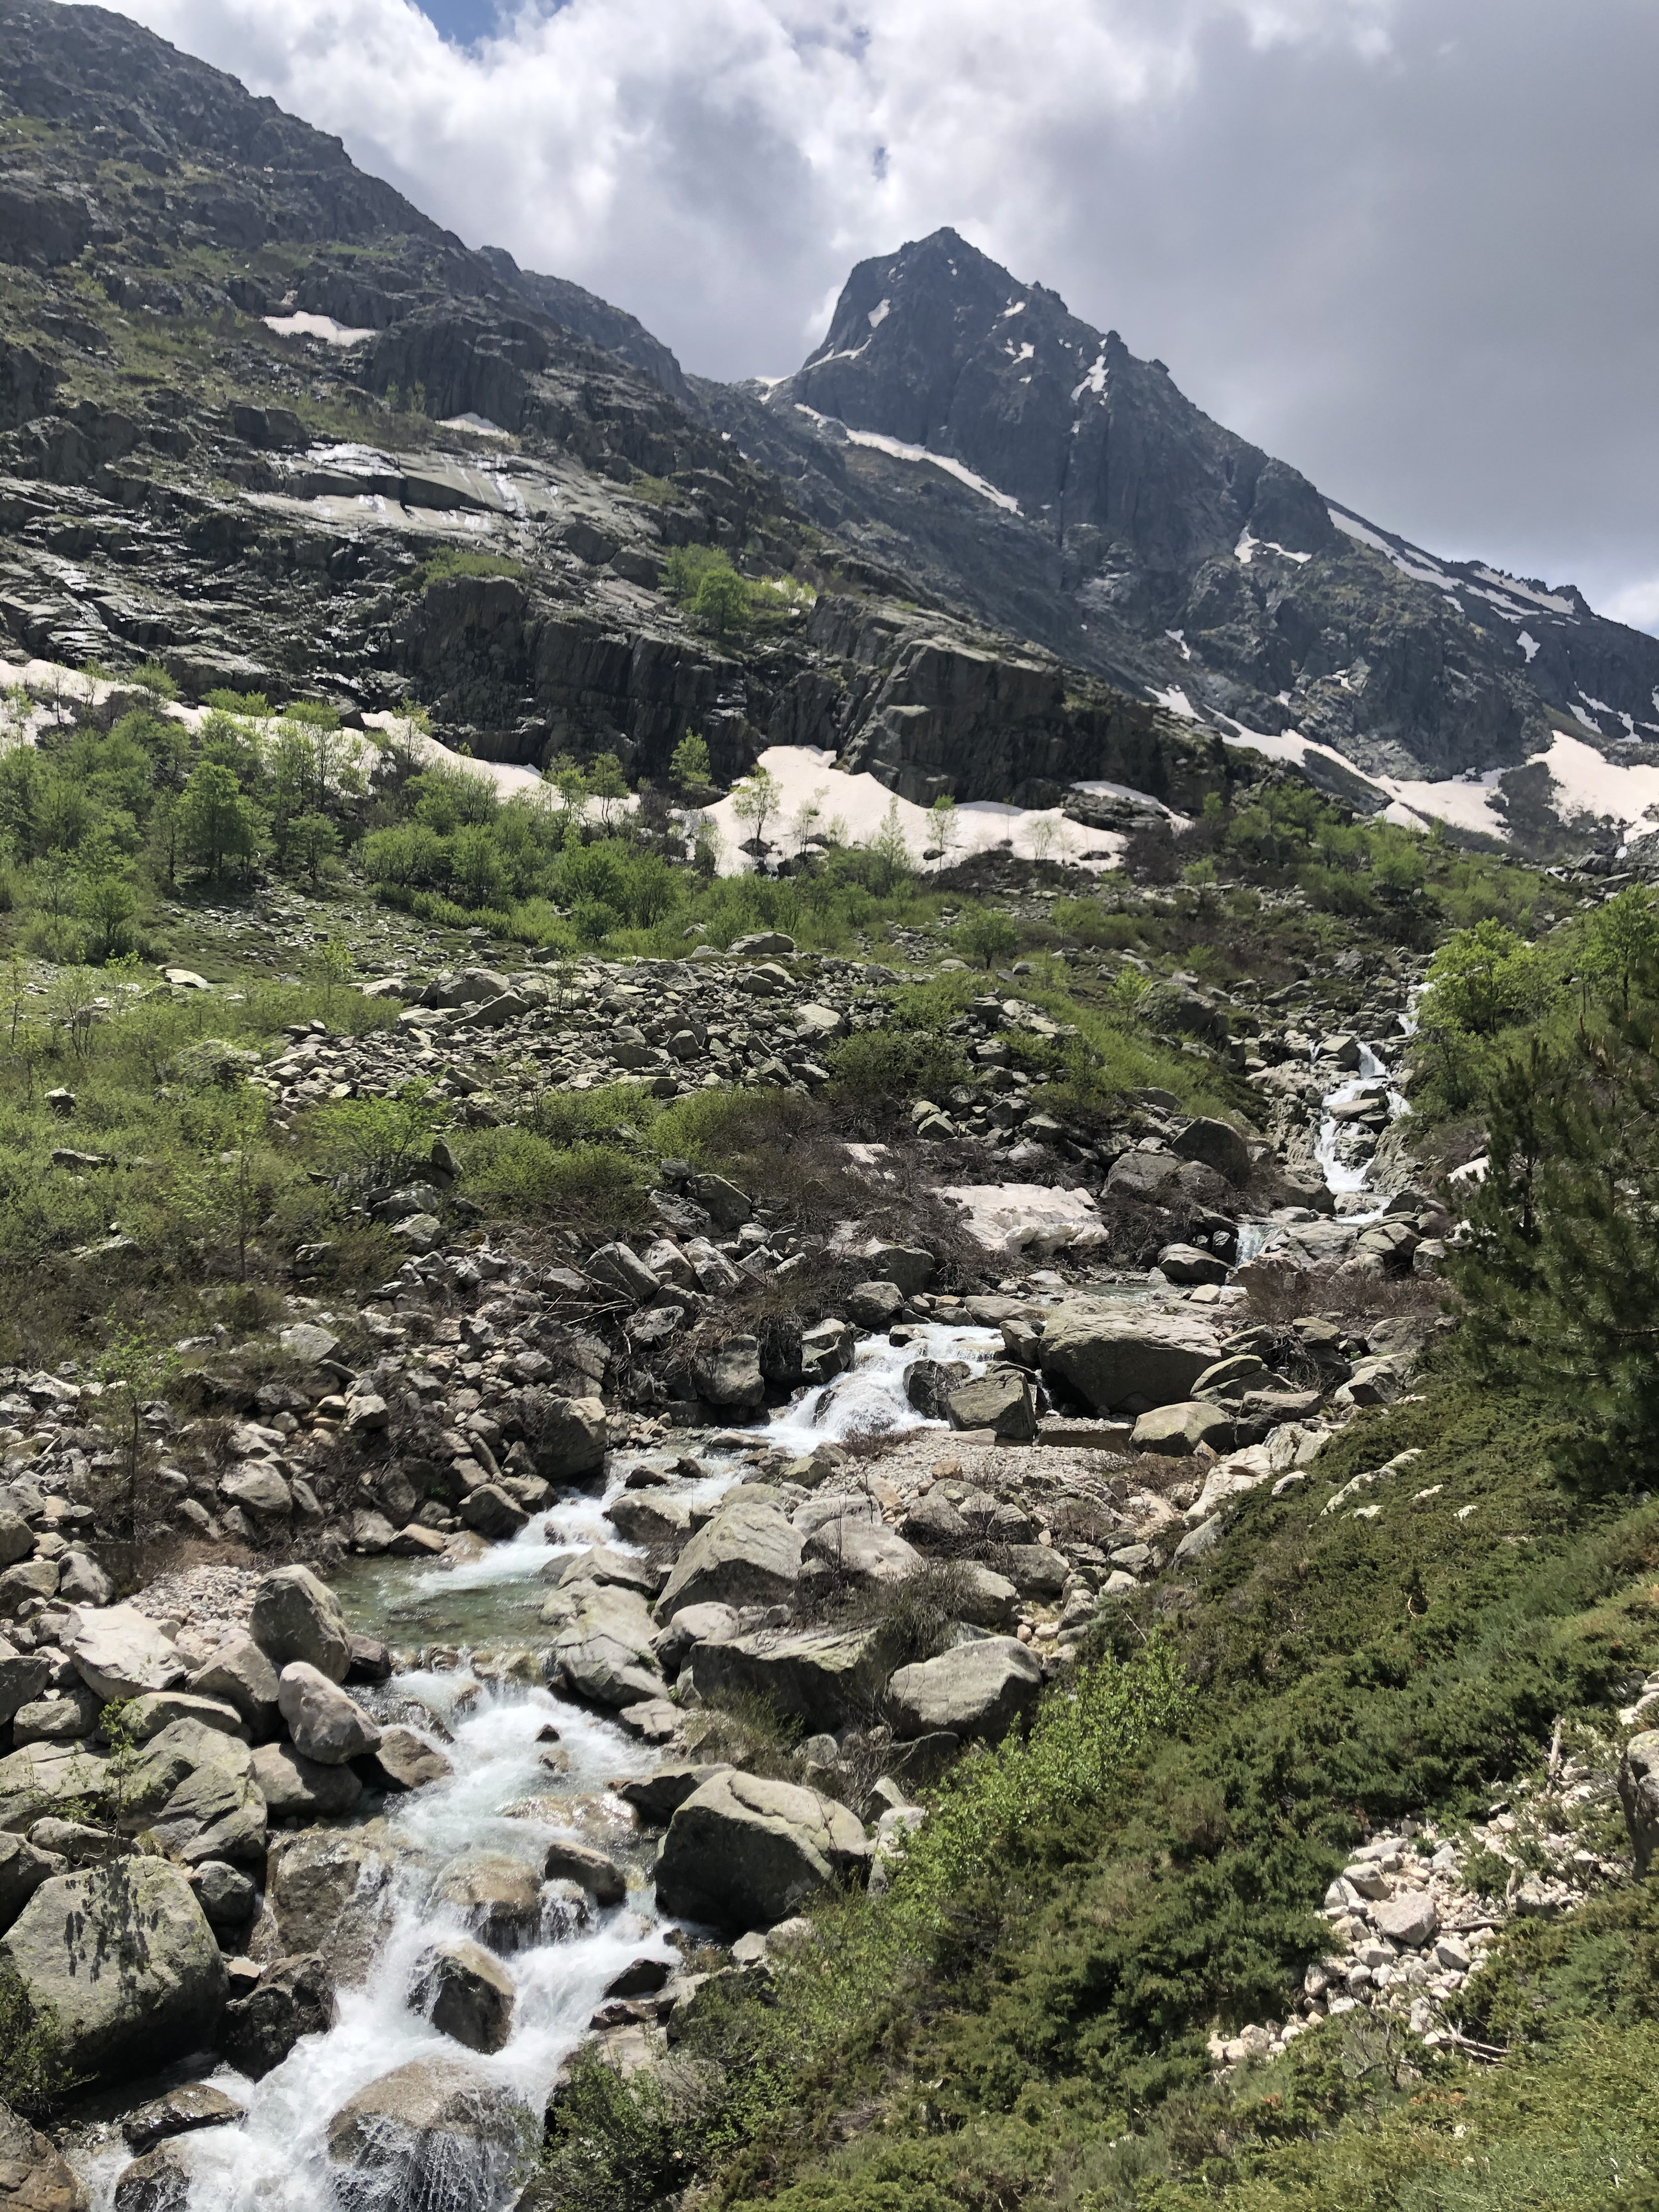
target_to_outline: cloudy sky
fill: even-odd
[[[1078,314],[1167,362],[1179,384],[1212,414],[1304,469],[1329,494],[1449,556],[1478,555],[1553,583],[1577,580],[1602,610],[1659,629],[1659,291],[1652,280],[1659,190],[1651,106],[1659,77],[1659,9],[1651,0],[430,0],[424,13],[408,0],[128,0],[127,12],[344,140],[350,152],[472,243],[505,245],[525,265],[569,276],[634,311],[696,372],[726,378],[793,368],[811,349],[850,264],[949,222],[1024,280],[1048,283]]]

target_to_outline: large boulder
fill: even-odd
[[[903,1292],[896,1282],[872,1279],[855,1285],[846,1293],[846,1309],[850,1320],[860,1328],[872,1332],[887,1331],[901,1319],[905,1301]]]
[[[1432,1940],[1439,1929],[1438,1912],[1432,1898],[1421,1890],[1404,1889],[1370,1905],[1369,1916],[1376,1934],[1397,1946],[1410,1949],[1419,1949]]]
[[[641,1825],[647,1827],[665,1826],[683,1803],[714,1775],[732,1771],[725,1763],[676,1762],[669,1761],[644,1776],[617,1778],[608,1785],[617,1796],[635,1813]]]
[[[569,1839],[556,1839],[549,1845],[543,1862],[544,1880],[574,1882],[604,1908],[623,1903],[628,1885],[624,1870],[617,1862],[593,1847]]]
[[[198,1863],[191,1870],[191,1884],[215,1930],[242,1929],[252,1918],[258,1905],[258,1892],[253,1878],[228,1862],[210,1860]]]
[[[338,1677],[331,1679],[313,1665],[297,1661],[284,1666],[279,1677],[279,1709],[289,1728],[295,1751],[303,1758],[319,1765],[338,1766],[379,1748],[380,1729],[360,1705],[337,1686]]]
[[[1178,1177],[1182,1164],[1178,1158],[1168,1151],[1146,1152],[1135,1150],[1121,1156],[1108,1174],[1104,1188],[1106,1196],[1154,1206],[1164,1201]]]
[[[875,1278],[895,1284],[907,1298],[926,1291],[936,1271],[935,1257],[926,1248],[879,1243],[865,1255]]]
[[[1182,1160],[1198,1162],[1218,1173],[1231,1184],[1242,1189],[1249,1181],[1252,1164],[1246,1139],[1227,1123],[1214,1118],[1201,1117],[1192,1121],[1172,1139],[1171,1149]]]
[[[654,1608],[656,1620],[665,1622],[683,1607],[702,1602],[769,1605],[789,1601],[800,1577],[802,1537],[776,1505],[752,1497],[732,1503],[694,1535],[683,1551]]]
[[[108,1779],[107,1762],[78,1744],[59,1745],[35,1744],[14,1752],[0,1760],[0,1831],[27,1831],[39,1818],[57,1813],[62,1807],[102,1796]]]
[[[726,1928],[769,1927],[795,1914],[807,1899],[839,1879],[866,1869],[869,1851],[861,1825],[848,1809],[807,1788],[729,1770],[705,1783],[673,1814],[656,1869],[659,1905],[670,1914]]]
[[[655,1660],[653,1620],[643,1598],[636,1591],[613,1584],[580,1582],[558,1587],[544,1602],[541,1617],[555,1632],[547,1662],[550,1677],[571,1695],[617,1709],[663,1696],[667,1687]]]
[[[397,1790],[410,1790],[450,1776],[453,1771],[453,1761],[412,1728],[399,1724],[384,1729],[375,1759],[376,1778],[380,1785]]]
[[[0,2103],[0,2207],[6,2212],[86,2212],[89,2200],[85,2188],[50,2141],[4,2105]]]
[[[289,1518],[294,1511],[294,1495],[278,1468],[264,1461],[252,1460],[244,1462],[221,1479],[218,1486],[220,1496],[261,1521],[276,1522]]]
[[[465,1527],[490,1541],[510,1540],[527,1524],[529,1516],[520,1505],[495,1484],[481,1483],[469,1492],[459,1508],[459,1516]]]
[[[179,1720],[190,1720],[230,1736],[246,1736],[246,1725],[239,1711],[227,1702],[181,1689],[149,1693],[128,1702],[122,1717],[125,1734],[134,1743],[147,1743]]]
[[[623,1492],[604,1509],[606,1516],[624,1540],[654,1547],[678,1549],[690,1534],[691,1515],[687,1499],[654,1490]]]
[[[190,1867],[213,1860],[258,1863],[265,1853],[268,1813],[264,1797],[246,1768],[240,1771],[228,1762],[209,1760],[199,1765],[172,1791],[149,1827],[160,1848]],[[247,1746],[238,1743],[236,1747],[246,1753]]]
[[[586,1272],[602,1288],[636,1306],[654,1297],[661,1285],[653,1270],[625,1244],[613,1243],[597,1249],[589,1257]]]
[[[946,1730],[962,1738],[999,1739],[1035,1705],[1042,1687],[1042,1669],[1026,1646],[1012,1637],[992,1637],[966,1643],[934,1658],[900,1668],[892,1677],[889,1692],[896,1735],[909,1739]]]
[[[246,1741],[210,1727],[188,1716],[169,1723],[151,1738],[125,1777],[122,1787],[123,1810],[128,1824],[149,1825],[182,1784],[202,1768],[219,1768],[236,1777],[246,1777],[252,1770],[252,1753]]]
[[[1131,1438],[1132,1449],[1138,1452],[1177,1456],[1190,1454],[1202,1443],[1220,1452],[1231,1449],[1235,1438],[1236,1422],[1223,1407],[1206,1401],[1186,1401],[1160,1407],[1137,1418]]]
[[[72,2073],[115,2076],[152,2071],[210,2041],[226,1999],[227,1972],[212,1929],[185,1874],[160,1858],[125,1856],[77,1873],[52,1877],[37,1890],[5,1938],[4,1948],[36,2012],[51,2018],[59,2036],[64,2061]]]
[[[191,2185],[188,2153],[183,2145],[167,2140],[131,2162],[117,2177],[111,2201],[111,2212],[187,2212]]]
[[[318,1764],[301,1756],[291,1744],[263,1744],[253,1754],[252,1779],[262,1793],[270,1821],[337,1818],[354,1811],[362,1797],[363,1784],[350,1765]]]
[[[579,1583],[607,1584],[633,1590],[643,1597],[653,1597],[662,1584],[663,1574],[647,1561],[600,1543],[573,1555],[556,1577],[558,1587],[566,1588]]]
[[[429,2019],[435,2028],[471,2050],[487,2054],[501,2050],[511,2036],[515,2003],[514,1988],[510,1977],[491,1953],[467,1939],[447,1939],[428,1945],[416,1960],[410,1976],[408,2000],[412,2009]]]
[[[154,1622],[131,1607],[124,1605],[71,1612],[61,1636],[62,1647],[88,1687],[105,1702],[128,1698],[182,1683],[187,1669],[174,1644]]]
[[[1161,1314],[1079,1301],[1059,1306],[1049,1319],[1040,1346],[1043,1372],[1059,1376],[1097,1410],[1122,1408],[1137,1413],[1188,1399],[1199,1376],[1219,1357],[1220,1342],[1212,1328],[1187,1314]]]
[[[46,1659],[37,1652],[20,1653],[5,1638],[0,1638],[0,1723],[9,1722],[20,1709],[39,1698],[51,1680],[52,1669]]]
[[[1158,1254],[1157,1265],[1170,1283],[1179,1285],[1220,1285],[1226,1281],[1229,1272],[1227,1262],[1212,1252],[1188,1243],[1176,1243],[1164,1247]]]
[[[879,1688],[883,1672],[878,1637],[874,1632],[810,1629],[793,1633],[765,1632],[694,1645],[688,1660],[693,1684],[702,1698],[750,1698],[764,1700],[783,1715],[801,1720],[811,1731],[836,1730],[848,1723]]]
[[[946,1401],[948,1419],[953,1430],[986,1430],[1011,1443],[1034,1443],[1036,1433],[1035,1404],[1028,1377],[1005,1366],[965,1382],[951,1391]]]
[[[857,1587],[901,1581],[921,1571],[926,1563],[921,1554],[904,1538],[879,1521],[851,1514],[824,1520],[806,1537],[803,1547],[805,1559],[817,1563],[837,1581]]]
[[[358,2091],[331,2117],[327,2138],[332,2188],[344,2212],[478,2212],[511,2199],[515,2184],[528,2166],[538,2127],[507,2087],[465,2062],[428,2057],[410,2062]]]
[[[186,2082],[127,2113],[122,2123],[122,2134],[129,2148],[141,2157],[167,2139],[207,2127],[238,2124],[246,2118],[246,2108],[222,2091],[206,2082]]]
[[[902,1380],[906,1399],[911,1408],[927,1419],[949,1419],[949,1401],[951,1392],[969,1379],[967,1364],[961,1361],[940,1361],[925,1357],[912,1361],[903,1370]]]
[[[572,1399],[540,1392],[526,1392],[520,1405],[520,1415],[537,1473],[548,1481],[559,1482],[577,1481],[602,1469],[608,1443],[608,1421],[603,1401],[596,1395]]]
[[[37,1848],[15,1833],[0,1833],[0,1933],[12,1926],[30,1899],[47,1879],[67,1871],[67,1862],[58,1852]]]
[[[538,1940],[543,1919],[539,1871],[537,1868],[504,1853],[479,1850],[465,1854],[441,1869],[434,1882],[430,1902],[459,1914],[483,1943],[498,1953],[510,1953],[530,1947]]]
[[[251,1618],[252,1638],[278,1673],[294,1662],[304,1662],[336,1684],[343,1680],[350,1663],[352,1640],[336,1595],[305,1566],[290,1566],[265,1576],[255,1593]]]
[[[324,2033],[335,2023],[336,2009],[329,1965],[320,1953],[282,1958],[265,1969],[256,1988],[226,2006],[217,2046],[235,2069],[256,2081],[281,2064],[302,2035]]]
[[[327,1958],[336,1985],[347,1987],[363,1979],[395,1917],[395,1863],[380,1823],[349,1829],[309,1829],[272,1840],[267,1875],[266,1904],[275,1920],[284,1954],[319,1953]]]
[[[716,1407],[758,1407],[765,1400],[765,1382],[761,1370],[758,1338],[750,1334],[735,1334],[726,1339],[720,1346],[699,1356],[693,1361],[693,1377],[701,1396]]]
[[[1644,1731],[1631,1737],[1626,1744],[1617,1773],[1617,1787],[1638,1877],[1645,1876],[1659,1850],[1659,1731]]]
[[[189,1688],[198,1696],[228,1705],[239,1714],[254,1742],[267,1741],[280,1733],[277,1673],[270,1658],[252,1638],[241,1638],[221,1647],[213,1658],[190,1678]]]

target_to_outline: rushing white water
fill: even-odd
[[[927,1421],[910,1407],[905,1397],[902,1379],[905,1370],[918,1358],[963,1362],[976,1374],[1003,1346],[999,1331],[927,1322],[910,1328],[907,1343],[895,1346],[878,1335],[860,1341],[851,1369],[826,1383],[805,1391],[775,1414],[763,1435],[766,1442],[804,1454],[823,1443],[860,1433],[945,1424]]]
[[[539,1869],[551,1839],[580,1835],[626,1850],[630,1836],[618,1816],[613,1837],[597,1835],[590,1808],[605,1804],[604,1784],[616,1775],[648,1771],[656,1758],[618,1726],[531,1686],[482,1681],[466,1667],[396,1676],[386,1690],[392,1702],[412,1698],[451,1724],[453,1776],[411,1794],[390,1814],[390,1838],[400,1859],[394,1923],[364,1985],[339,1991],[337,2024],[326,2034],[304,2038],[283,2064],[255,2083],[223,2067],[213,2078],[248,2109],[245,2125],[205,2130],[180,2141],[191,2174],[191,2212],[333,2212],[325,2146],[328,2121],[350,2095],[395,2068],[419,2057],[464,2058],[538,2113],[560,2063],[580,2039],[606,1985],[629,1960],[643,1954],[672,1957],[647,1887],[567,1935],[558,1912],[544,1913],[542,1940],[501,1960],[516,1992],[512,2039],[495,2056],[469,2055],[410,2008],[406,1995],[416,1957],[435,1938],[469,1932],[458,1912],[428,1898],[432,1877],[445,1864],[475,1850],[500,1853]],[[103,2155],[88,2175],[95,2212],[109,2205],[127,2153]],[[538,1734],[555,1722],[569,1770],[556,1777],[542,1765]]]
[[[1334,1109],[1370,1092],[1385,1097],[1392,1120],[1410,1110],[1403,1093],[1389,1085],[1390,1069],[1372,1046],[1359,1042],[1358,1072],[1335,1085],[1321,1100],[1321,1121],[1313,1152],[1328,1189],[1340,1198],[1371,1192],[1372,1156],[1358,1160],[1344,1160],[1338,1147],[1342,1125]],[[1283,1227],[1269,1220],[1247,1220],[1239,1224],[1236,1264],[1241,1267],[1285,1240]],[[1366,1212],[1345,1207],[1341,1218],[1357,1227],[1378,1220],[1385,1212],[1391,1194],[1377,1193],[1374,1206]]]
[[[420,1706],[436,1722],[454,1772],[386,1806],[388,1838],[398,1860],[392,1923],[363,1984],[339,1991],[337,2023],[326,2033],[303,2038],[283,2063],[256,2083],[222,2066],[212,2078],[247,2108],[246,2122],[177,2139],[191,2178],[188,2212],[337,2212],[326,2151],[328,2123],[349,2097],[394,2069],[420,2057],[461,2059],[511,2092],[538,2120],[553,2082],[610,1984],[633,1959],[675,1956],[632,1826],[605,1784],[615,1777],[649,1772],[659,1759],[615,1721],[530,1684],[494,1679],[464,1657],[458,1666],[399,1673],[372,1701],[388,1712]],[[407,2002],[416,1958],[434,1940],[469,1932],[457,1911],[431,1899],[433,1877],[447,1863],[472,1852],[500,1853],[541,1871],[550,1842],[562,1836],[596,1844],[634,1867],[627,1900],[571,1931],[550,1891],[539,1941],[501,1960],[515,1988],[513,2034],[499,2054],[477,2057],[438,2032]],[[603,1494],[569,1492],[512,1540],[450,1566],[375,1565],[354,1593],[361,1610],[365,1590],[383,1630],[418,1642],[447,1637],[460,1653],[540,1645],[539,1607],[559,1559],[598,1541],[629,1552],[605,1516],[629,1468],[697,1447],[702,1477],[672,1484],[673,1493],[706,1508],[741,1474],[738,1443],[686,1437],[670,1447],[617,1458]],[[755,1445],[799,1451],[863,1431],[929,1425],[906,1402],[902,1373],[915,1358],[961,1359],[977,1373],[1001,1342],[996,1331],[921,1324],[903,1346],[866,1338],[848,1372],[798,1395],[746,1434]],[[94,2212],[108,2212],[130,2154],[117,2146],[85,2162]],[[541,1732],[552,1723],[569,1765],[556,1775],[544,1765]],[[499,2212],[511,2188],[476,2201],[476,2212]]]

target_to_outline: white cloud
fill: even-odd
[[[1612,592],[1600,610],[1620,622],[1644,629],[1659,631],[1659,577],[1650,577],[1642,580],[1632,582]]]
[[[1326,491],[1431,547],[1615,596],[1652,571],[1651,515],[1659,509],[1659,305],[1640,281],[1659,207],[1647,98],[1659,68],[1659,10],[1638,0],[1564,9],[1556,0],[1460,0],[1453,37],[1442,0],[889,0],[864,14],[837,0],[509,0],[496,36],[461,51],[407,0],[129,0],[128,12],[325,129],[469,242],[505,245],[524,264],[574,278],[636,313],[696,371],[727,377],[797,366],[853,262],[950,222],[1025,280],[1054,286],[1079,314],[1164,360],[1199,404],[1310,473]]]
[[[127,12],[343,140],[361,165],[390,178],[469,242],[505,245],[522,263],[585,282],[638,312],[701,370],[729,376],[753,371],[757,325],[792,356],[804,321],[823,316],[851,261],[951,222],[1035,276],[1091,189],[1090,167],[1066,153],[1132,116],[1169,115],[1192,96],[1207,34],[1231,24],[1255,51],[1332,42],[1357,52],[1373,39],[1394,0],[894,0],[863,28],[846,6],[797,0],[570,0],[550,10],[532,3],[504,14],[498,34],[464,51],[447,43],[410,0],[134,0]]]

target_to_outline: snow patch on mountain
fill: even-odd
[[[262,317],[266,326],[279,335],[314,337],[338,348],[349,348],[366,342],[375,336],[374,329],[346,326],[327,315],[301,312],[285,315]]]
[[[1577,610],[1573,600],[1566,596],[1550,592],[1538,586],[1522,582],[1479,563],[1474,565],[1474,574],[1487,584],[1509,595],[1522,599],[1544,610],[1571,617],[1576,617]]]
[[[1018,515],[1020,509],[1017,498],[1000,490],[954,458],[872,431],[855,429],[798,401],[796,410],[809,417],[821,428],[836,431],[853,444],[879,451],[892,458],[915,463],[926,463],[947,473],[981,496],[1006,512]]]
[[[832,836],[843,844],[868,844],[893,814],[913,862],[922,866],[924,854],[937,848],[939,823],[930,809],[896,796],[867,771],[852,775],[832,765],[834,756],[811,747],[773,746],[761,752],[758,762],[779,787],[779,809],[765,827],[769,859],[792,855],[816,836]],[[993,800],[959,803],[952,816],[949,860],[952,864],[975,853],[1006,844],[1017,858],[1066,860],[1097,869],[1115,866],[1125,842],[1123,834],[1085,829],[1067,818],[1060,808],[1025,809]],[[718,869],[723,876],[753,872],[753,856],[744,848],[753,826],[736,815],[730,794],[704,812],[721,839]]]

